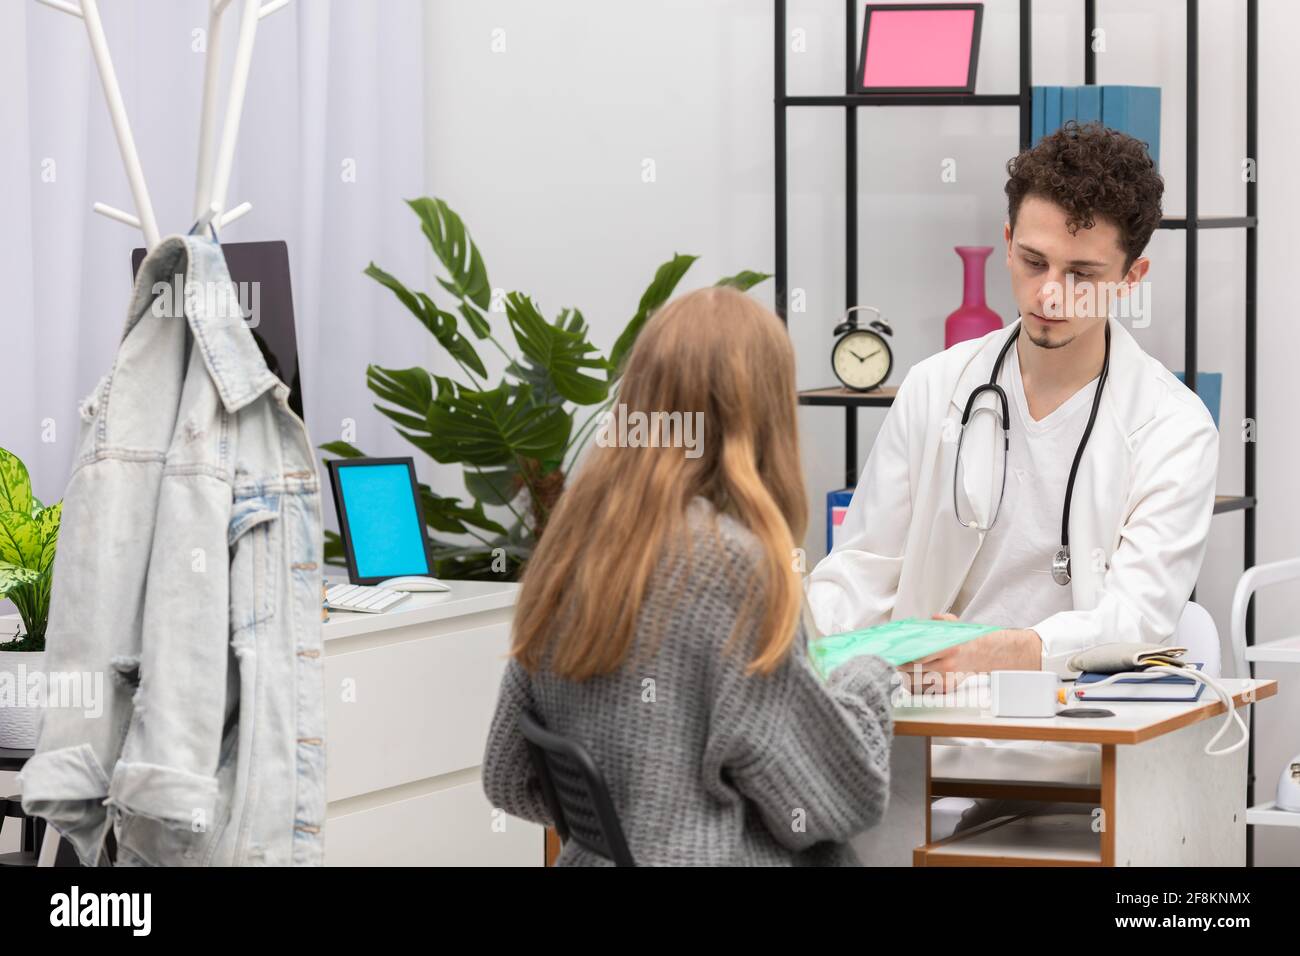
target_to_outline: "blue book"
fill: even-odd
[[[1160,137],[1160,89],[1156,87],[1129,87],[1129,114],[1130,134],[1147,145],[1149,153],[1155,165],[1159,169]]]
[[[1201,371],[1197,373],[1196,392],[1212,415],[1217,430],[1219,426],[1219,416],[1221,400],[1222,380],[1222,373]],[[1175,376],[1186,385],[1185,373],[1181,372],[1174,372]]]
[[[1204,684],[1192,678],[1162,673],[1156,673],[1149,677],[1125,677],[1100,689],[1090,690],[1087,685],[1097,683],[1113,675],[1085,672],[1076,679],[1073,696],[1084,703],[1106,701],[1120,702],[1125,701],[1197,702],[1205,688]],[[1202,670],[1204,665],[1200,663],[1187,663],[1186,667]]]
[[[1128,133],[1130,132],[1128,106],[1129,108],[1128,86],[1106,85],[1101,88],[1102,121],[1106,127]]]
[[[1044,136],[1049,135],[1059,129],[1062,121],[1061,110],[1061,87],[1057,86],[1044,87],[1045,106],[1044,125]]]
[[[1101,97],[1101,87],[1094,85],[1084,85],[1076,88],[1076,119],[1081,125],[1090,122],[1100,122],[1102,118]]]
[[[1045,91],[1043,86],[1032,86],[1031,115],[1031,145],[1036,145],[1044,136]]]
[[[834,549],[838,530],[843,521],[846,512],[851,501],[854,489],[846,489],[830,491],[827,495],[827,553]]]
[[[1061,87],[1061,125],[1064,126],[1069,120],[1077,119],[1077,93],[1078,87],[1071,86]]]
[[[1102,91],[1102,119],[1106,126],[1123,132],[1147,144],[1148,151],[1154,163],[1159,167],[1160,113],[1160,89],[1156,87],[1118,86],[1103,86]]]

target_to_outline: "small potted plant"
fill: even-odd
[[[0,447],[0,599],[11,600],[18,612],[22,628],[11,639],[0,635],[0,748],[34,749],[39,729],[42,700],[45,636],[50,604],[52,568],[60,523],[62,502],[46,507],[32,495],[29,474],[21,459]]]

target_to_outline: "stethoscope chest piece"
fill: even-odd
[[[1052,577],[1057,584],[1063,586],[1068,585],[1071,579],[1070,570],[1070,555],[1068,546],[1063,546],[1055,552],[1052,563]]]

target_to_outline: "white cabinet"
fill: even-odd
[[[543,865],[544,828],[493,812],[481,788],[481,766],[487,733],[505,664],[518,585],[487,582],[451,582],[452,592],[414,594],[397,608],[382,614],[333,612],[324,627],[328,806],[324,852],[327,865]]]

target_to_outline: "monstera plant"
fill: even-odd
[[[395,423],[398,433],[437,462],[461,465],[467,496],[440,496],[421,483],[422,509],[429,528],[435,576],[451,579],[514,579],[528,558],[564,488],[566,475],[605,412],[614,402],[623,362],[652,311],[668,300],[697,257],[677,254],[660,266],[607,357],[590,342],[588,324],[578,308],[565,308],[549,321],[530,297],[518,291],[503,293],[495,303],[483,259],[459,216],[442,200],[428,197],[408,201],[446,276],[437,280],[450,305],[444,309],[428,293],[414,291],[372,262],[364,273],[389,289],[453,360],[456,376],[435,375],[423,367],[392,369],[369,365],[366,384],[381,402],[374,407]],[[765,273],[744,271],[716,282],[745,291],[769,277]],[[478,350],[492,349],[504,356],[504,375],[492,383]],[[363,452],[347,441],[322,444],[321,449],[339,457],[365,457]],[[508,349],[493,327],[493,312],[503,312],[516,352]],[[337,534],[326,533],[326,559],[339,563],[344,551]],[[499,522],[485,511],[488,506],[504,517]]]
[[[46,507],[33,496],[28,472],[21,459],[0,447],[0,598],[10,600],[18,611],[25,632],[18,639],[0,644],[0,651],[43,652],[50,602],[52,569],[60,524],[62,502]]]

